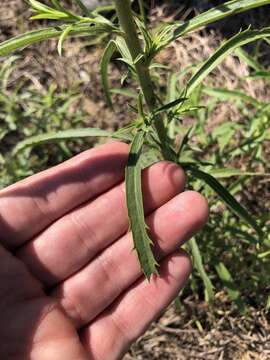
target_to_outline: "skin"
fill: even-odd
[[[127,145],[120,143],[110,143],[85,152],[62,164],[9,187],[0,192],[0,325],[0,358],[7,360],[15,359],[62,360],[82,360],[86,359],[103,360],[119,359],[174,298],[184,285],[191,271],[191,262],[187,254],[179,250],[180,246],[201,228],[207,220],[208,208],[206,200],[196,192],[185,191],[185,176],[182,170],[173,163],[161,162],[144,171],[142,180],[146,218],[155,247],[155,254],[161,260],[160,277],[153,277],[149,283],[142,275],[136,254],[132,249],[132,238],[130,233],[125,202],[124,171],[128,153]]]

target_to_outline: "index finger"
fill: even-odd
[[[113,142],[84,152],[65,162],[57,166],[26,179],[1,191],[0,194],[0,219],[1,241],[3,245],[10,249],[20,246],[68,212],[85,202],[88,201],[114,186],[124,178],[124,171],[128,153],[128,147],[125,143]]]

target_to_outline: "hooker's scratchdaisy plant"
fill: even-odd
[[[117,89],[111,89],[108,76],[108,66],[114,54],[120,54],[117,59],[125,64],[127,71],[123,72],[122,83],[128,77],[137,84],[137,107],[131,106],[135,119],[127,126],[113,133],[99,129],[88,128],[71,130],[41,135],[27,139],[17,145],[12,153],[16,154],[24,149],[48,141],[94,136],[111,137],[124,140],[131,144],[126,171],[126,189],[128,210],[134,245],[144,274],[149,279],[153,273],[158,273],[158,264],[153,254],[151,240],[148,234],[144,218],[141,184],[141,170],[147,165],[161,159],[169,160],[181,165],[189,174],[203,181],[214,190],[236,215],[240,217],[256,231],[260,238],[262,234],[261,228],[253,218],[210,172],[205,172],[201,163],[185,160],[185,151],[188,147],[191,129],[184,136],[180,146],[176,143],[177,125],[184,113],[196,110],[191,100],[191,96],[207,77],[226,57],[242,46],[260,39],[270,38],[270,27],[254,30],[250,28],[240,32],[225,42],[203,63],[196,67],[194,72],[179,95],[171,99],[160,92],[153,78],[153,72],[160,66],[154,62],[157,55],[179,37],[183,37],[190,32],[221,19],[261,6],[270,4],[270,0],[232,0],[184,22],[163,24],[153,29],[146,21],[143,0],[138,1],[140,14],[135,13],[132,9],[130,0],[115,0],[113,5],[108,7],[99,7],[91,11],[79,0],[73,0],[81,15],[76,14],[64,6],[60,0],[51,0],[46,3],[35,0],[28,0],[34,14],[31,19],[44,19],[53,21],[53,26],[29,32],[8,40],[0,44],[0,56],[4,56],[38,42],[58,37],[58,53],[62,54],[63,44],[68,37],[86,36],[92,38],[108,39],[101,63],[101,79],[108,106],[114,107],[110,94]],[[195,261],[199,256],[197,246],[193,244]],[[107,10],[113,12],[113,16],[105,17]]]

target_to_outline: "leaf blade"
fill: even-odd
[[[146,134],[143,130],[139,130],[135,136],[131,146],[126,171],[126,192],[128,212],[129,216],[134,245],[134,249],[136,250],[142,270],[149,281],[152,274],[157,273],[157,263],[154,257],[151,246],[152,242],[147,233],[144,217],[142,192],[141,187],[141,170],[140,161],[142,148]]]
[[[255,41],[266,37],[270,37],[270,27],[267,27],[261,30],[246,30],[234,36],[227,41],[218,48],[210,58],[206,60],[196,73],[192,77],[187,84],[186,93],[189,97],[198,85],[199,86],[202,82],[212,71],[215,68],[231,53],[236,49],[242,46]]]
[[[33,30],[26,33],[17,36],[0,43],[0,56],[5,56],[17,50],[26,48],[26,47],[44,40],[47,40],[59,37],[65,30],[69,25],[63,25],[61,26],[44,28],[39,30]],[[90,27],[88,22],[84,24],[74,24],[74,26],[70,33],[71,36],[90,35],[104,32],[106,31],[105,27],[99,26],[94,26]]]
[[[231,168],[226,168],[224,169],[211,169],[207,172],[211,175],[217,179],[223,179],[233,177],[249,176],[264,177],[269,177],[270,175],[269,173],[243,171],[239,169]]]
[[[253,228],[257,232],[260,237],[263,237],[263,231],[257,223],[253,218],[247,211],[231,194],[218,180],[208,173],[205,172],[192,165],[184,167],[189,171],[197,178],[203,181],[214,190],[217,194],[231,209],[235,214],[241,218]]]
[[[240,291],[236,288],[234,280],[231,275],[229,271],[223,262],[220,262],[215,266],[217,274],[223,283],[226,290],[230,298],[238,307],[241,313],[245,313],[245,306],[242,300],[241,301],[241,296]]]
[[[101,74],[101,80],[107,103],[111,108],[113,108],[113,104],[112,102],[110,88],[109,89],[108,69],[109,63],[113,55],[116,50],[116,46],[114,41],[110,41],[106,47],[102,56],[100,68]]]
[[[63,46],[64,42],[68,36],[71,31],[72,31],[73,25],[69,25],[71,26],[67,26],[65,30],[62,33],[59,39],[57,47],[59,56],[62,56]]]
[[[248,95],[238,90],[229,90],[225,88],[209,88],[205,87],[202,91],[207,94],[207,95],[212,96],[223,101],[229,101],[240,100],[249,104],[253,105],[254,107],[258,107],[262,106],[262,103],[261,103],[254,97]]]
[[[245,11],[270,4],[270,0],[233,0],[224,3],[207,11],[200,14],[194,18],[190,20],[184,22],[178,27],[174,31],[168,43],[175,40],[181,36],[190,32],[191,31],[198,29],[209,24],[217,21],[232,15],[238,14]]]
[[[212,301],[214,298],[214,290],[213,292],[214,287],[204,268],[202,257],[196,240],[194,236],[193,238],[190,239],[189,244],[191,248],[192,254],[194,261],[195,268],[196,268],[204,284],[206,293],[206,301]]]
[[[29,147],[32,147],[49,142],[78,139],[78,138],[97,137],[109,137],[131,141],[131,137],[123,133],[119,132],[112,133],[108,131],[95,128],[84,128],[82,129],[73,129],[61,131],[54,133],[47,133],[31,137],[18,143],[13,150],[11,154],[15,155],[20,152]]]

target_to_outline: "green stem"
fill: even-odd
[[[146,17],[144,4],[144,0],[138,0],[140,11],[141,16],[143,23],[144,21],[145,26],[147,26],[147,21]]]
[[[143,58],[139,61],[135,61],[143,52],[137,32],[136,24],[134,20],[130,2],[130,0],[115,0],[116,9],[122,30],[124,34],[126,43],[135,64],[134,64],[138,78],[146,103],[148,107],[151,112],[155,110],[156,106],[156,97],[154,91],[153,83],[152,83],[148,65]],[[155,127],[157,131],[160,141],[162,145],[162,150],[164,158],[168,160],[174,159],[168,146],[168,141],[166,129],[164,125],[163,120],[159,115],[155,121]]]

